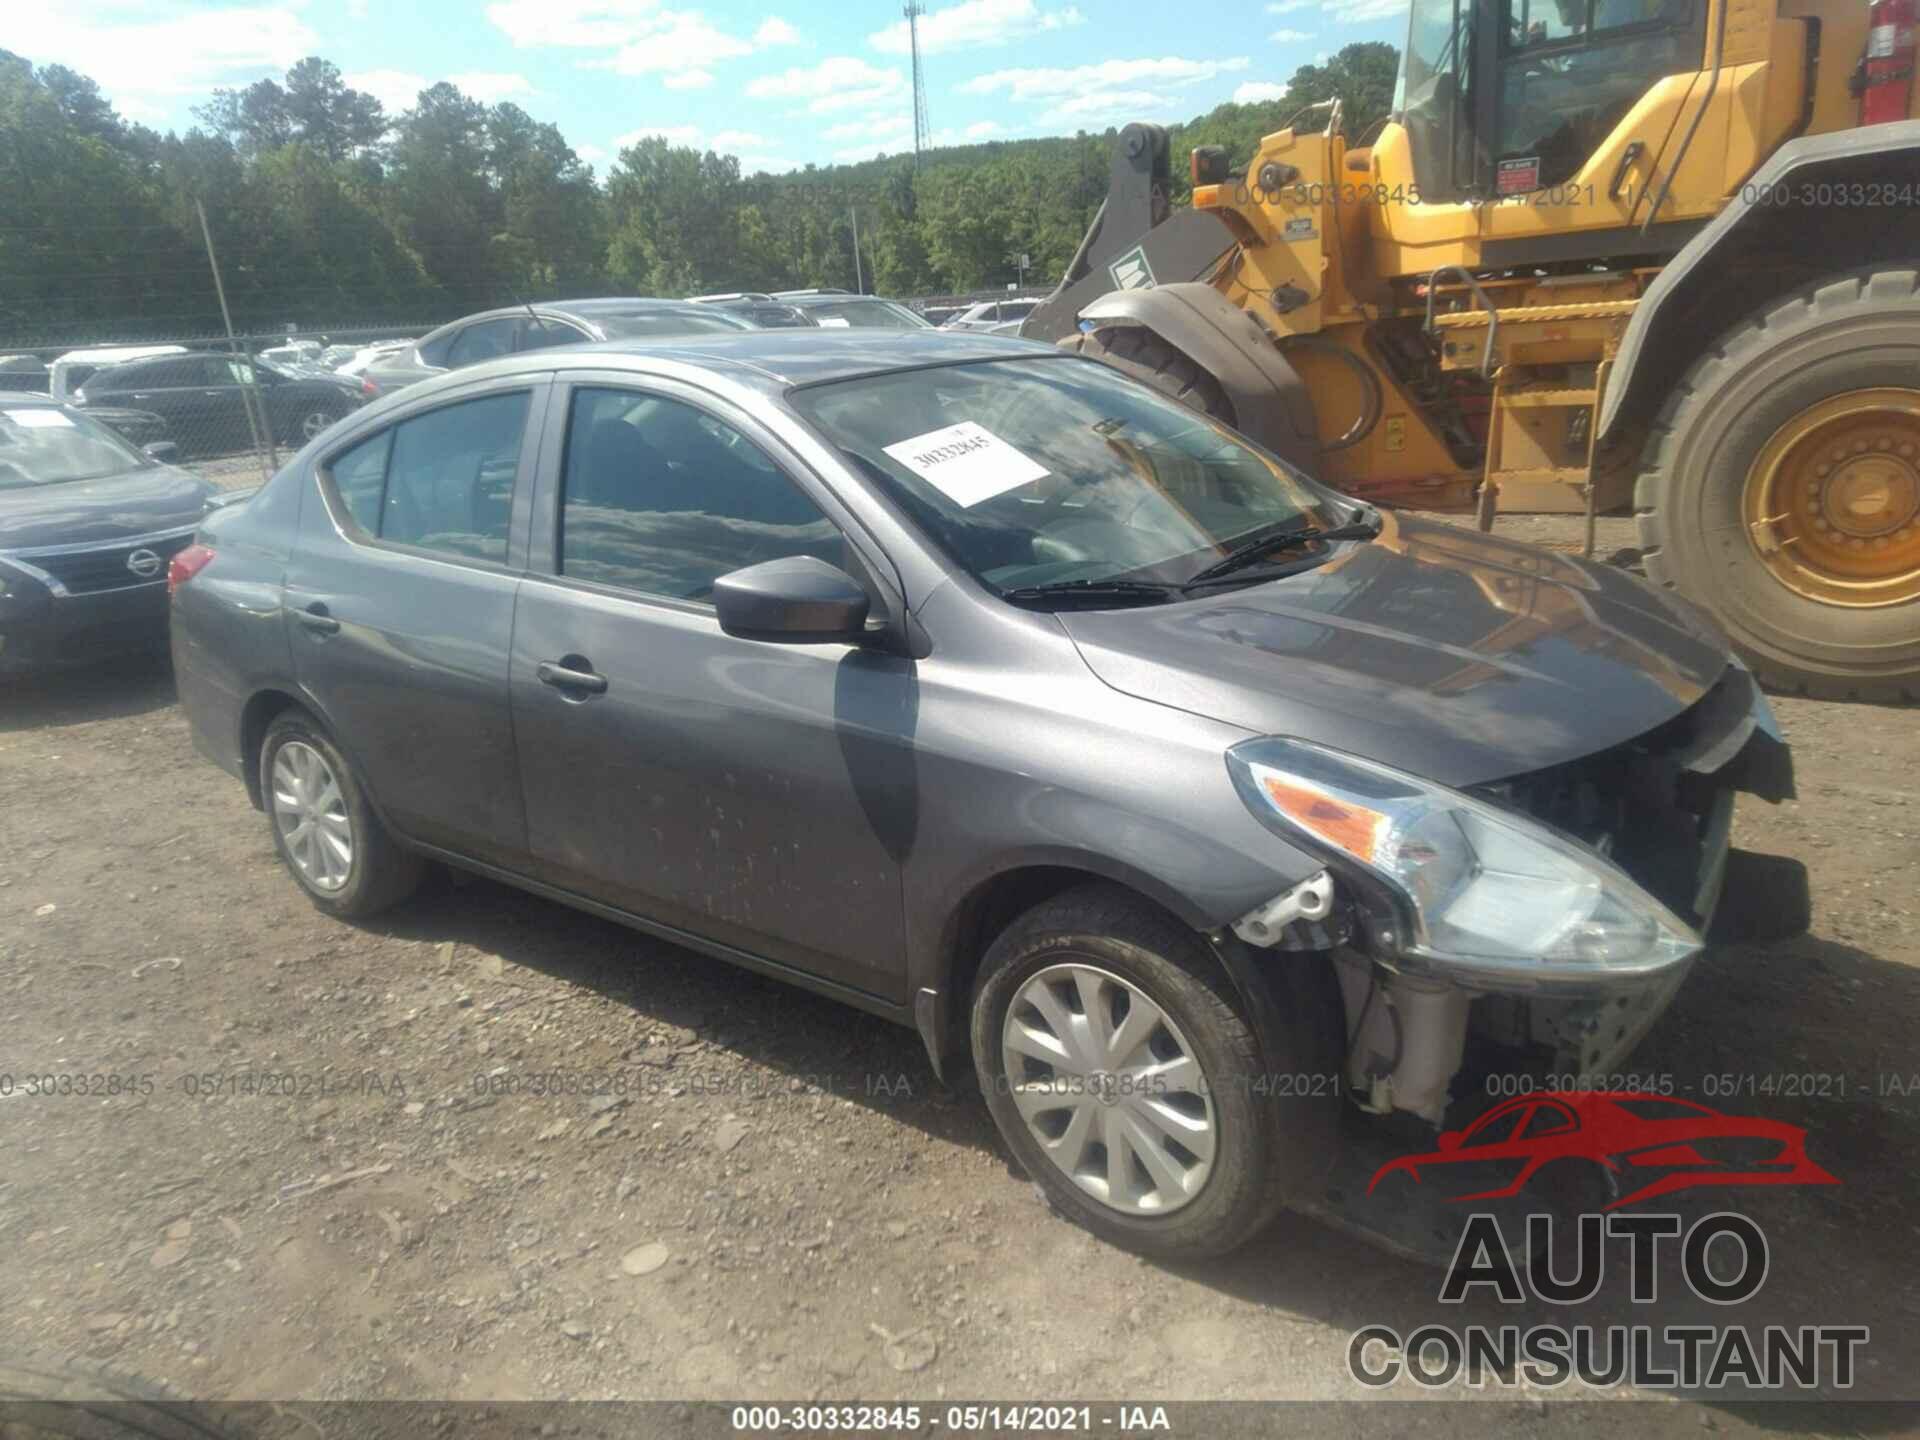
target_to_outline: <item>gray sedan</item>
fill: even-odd
[[[705,305],[643,298],[604,298],[516,305],[464,317],[369,363],[360,373],[382,393],[490,359],[561,346],[617,339],[655,338],[686,334],[709,334],[756,328],[745,316]]]
[[[1097,364],[1027,342],[974,335],[807,330],[580,348],[498,360],[387,397],[312,446],[250,502],[210,517],[182,564],[172,634],[180,691],[198,747],[247,786],[293,879],[324,912],[365,917],[408,896],[429,860],[469,868],[915,1027],[937,1072],[973,1071],[1009,1148],[1061,1211],[1115,1242],[1167,1257],[1217,1253],[1248,1239],[1285,1200],[1308,1198],[1346,1137],[1396,1111],[1445,1124],[1469,1031],[1574,1073],[1604,1073],[1632,1048],[1687,974],[1721,890],[1733,793],[1788,794],[1791,764],[1757,689],[1707,624],[1630,576],[1494,538],[1357,506],[1222,427]]]

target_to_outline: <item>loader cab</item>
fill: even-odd
[[[1706,0],[1414,0],[1395,106],[1406,134],[1423,203],[1495,200],[1557,186],[1571,180],[1653,85],[1666,76],[1699,71],[1705,47]]]

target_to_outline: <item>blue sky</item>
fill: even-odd
[[[287,0],[283,3],[194,3],[190,0],[0,0],[0,46],[40,63],[59,62],[93,76],[128,117],[161,129],[185,129],[210,90],[277,74],[305,54],[321,54],[394,109],[405,108],[420,87],[447,78],[486,102],[509,100],[553,123],[602,175],[622,145],[648,133],[741,156],[744,168],[781,170],[911,150],[910,66],[899,0],[857,4],[819,0],[719,0],[688,7],[662,0]],[[919,25],[936,144],[1100,130],[1132,119],[1176,121],[1225,101],[1276,95],[1296,68],[1357,40],[1402,41],[1407,0],[1189,0],[1177,6],[1091,0],[933,0]]]

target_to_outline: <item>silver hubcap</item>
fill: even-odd
[[[275,822],[281,834],[286,854],[303,879],[318,891],[334,892],[346,884],[354,858],[352,826],[336,776],[320,752],[303,742],[289,741],[278,749],[272,767],[272,805]]]
[[[1011,1097],[1033,1137],[1050,1160],[1081,1189],[1117,1211],[1157,1216],[1180,1208],[1199,1194],[1211,1171],[1217,1136],[1215,1111],[1201,1066],[1178,1027],[1144,992],[1118,976],[1087,964],[1067,963],[1048,967],[1026,981],[1015,995],[1003,1027],[1004,1064]]]
[[[331,424],[331,417],[323,413],[316,412],[308,415],[302,420],[301,429],[304,438],[310,440],[319,434]]]

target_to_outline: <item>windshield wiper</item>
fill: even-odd
[[[1306,527],[1266,534],[1244,544],[1213,564],[1204,568],[1181,585],[1180,590],[1186,591],[1212,584],[1253,566],[1272,555],[1313,543],[1355,539],[1371,539],[1379,532],[1378,516],[1369,512],[1366,518],[1331,528]]]
[[[1178,592],[1173,586],[1151,582],[1121,579],[1078,579],[1014,588],[1002,592],[1002,598],[1015,603],[1027,603],[1054,600],[1085,601],[1104,604],[1155,603],[1173,598]]]

